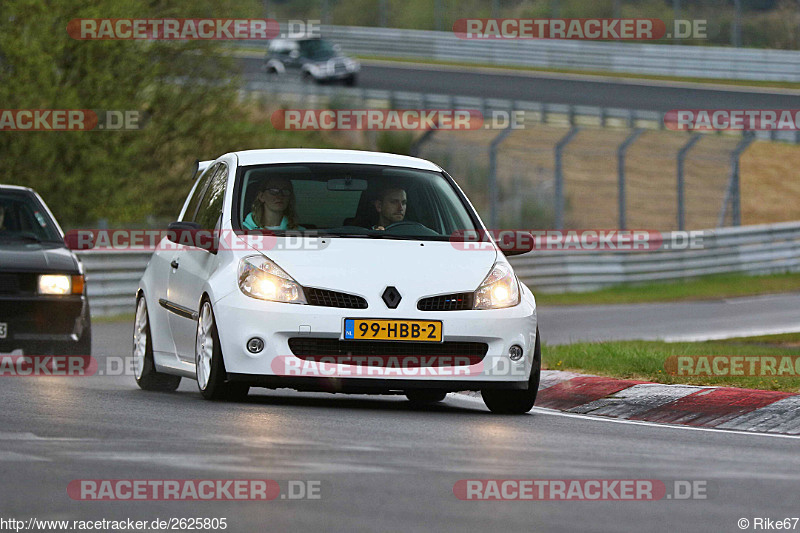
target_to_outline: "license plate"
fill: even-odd
[[[3,339],[7,338],[8,329],[7,324],[8,323],[0,323],[0,339]]]
[[[442,342],[442,321],[404,320],[382,319],[345,319],[345,327],[344,338],[354,340],[416,341],[421,342]]]

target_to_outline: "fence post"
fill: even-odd
[[[625,174],[625,158],[626,152],[630,145],[634,142],[644,133],[644,129],[638,128],[631,133],[619,146],[617,154],[618,170],[618,227],[622,230],[626,229],[626,197]]]
[[[490,221],[491,229],[495,230],[498,229],[498,216],[499,190],[497,182],[497,151],[499,146],[507,137],[513,131],[510,125],[504,129],[491,141],[489,149],[489,182],[490,204]]]
[[[579,127],[573,126],[566,135],[559,140],[555,146],[554,176],[555,180],[555,225],[558,230],[563,229],[564,223],[564,196],[563,173],[562,156],[563,150],[572,139],[576,136],[579,131]]]
[[[420,153],[422,145],[428,142],[438,130],[435,126],[434,127],[425,131],[417,140],[413,142],[409,150],[409,155],[414,157],[418,157]]]
[[[685,211],[684,198],[685,192],[684,181],[684,161],[688,151],[701,139],[701,134],[695,133],[690,138],[684,146],[680,148],[677,154],[677,184],[676,188],[677,196],[677,218],[678,230],[683,231],[685,228]]]
[[[731,153],[731,168],[729,180],[722,206],[718,219],[717,227],[721,227],[724,223],[725,218],[727,214],[727,207],[730,202],[732,217],[732,226],[741,226],[741,220],[740,169],[740,156],[750,145],[754,141],[755,137],[753,132],[748,131],[744,133],[742,140],[741,140]]]

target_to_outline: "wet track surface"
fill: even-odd
[[[444,403],[428,409],[414,408],[401,397],[348,396],[254,389],[245,404],[203,402],[193,381],[184,379],[176,394],[148,393],[137,388],[131,375],[89,377],[4,378],[0,392],[4,406],[0,434],[0,471],[5,482],[0,496],[4,517],[68,519],[165,519],[171,517],[227,517],[229,531],[267,531],[310,527],[334,531],[512,530],[539,531],[738,531],[737,519],[759,517],[781,518],[799,515],[795,495],[800,461],[797,439],[616,422],[572,416],[539,409],[520,417],[492,416],[479,401],[450,394]],[[263,502],[108,502],[72,501],[65,490],[70,481],[80,479],[207,479],[274,479],[286,495],[288,480],[321,481],[320,500],[279,499]],[[707,499],[646,501],[552,501],[492,502],[460,501],[452,493],[456,481],[473,478],[576,479],[657,479],[671,485],[675,479],[707,482]],[[93,352],[104,370],[106,357],[129,356],[130,323],[96,322]]]

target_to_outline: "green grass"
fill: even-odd
[[[753,276],[741,274],[727,274],[708,276],[677,282],[665,282],[636,285],[620,285],[592,292],[553,294],[538,293],[534,284],[531,288],[536,296],[537,304],[546,306],[555,305],[582,305],[688,301],[717,299],[744,296],[800,291],[800,274],[796,273]]]
[[[665,364],[670,356],[693,355],[758,356],[800,356],[800,334],[783,335],[745,338],[695,343],[668,343],[657,341],[638,341],[583,343],[559,346],[544,346],[542,354],[544,367],[551,370],[567,370],[582,373],[670,384],[711,385],[794,392],[800,391],[800,376],[786,373],[782,375],[744,376],[683,376],[668,372]]]

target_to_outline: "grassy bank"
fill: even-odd
[[[761,372],[756,366],[758,376],[716,376],[676,375],[668,371],[665,365],[671,356],[723,355],[727,356],[800,356],[800,334],[781,335],[745,338],[695,343],[669,343],[654,341],[638,341],[587,343],[543,347],[543,366],[552,370],[562,370],[627,379],[633,379],[668,384],[713,385],[793,392],[800,392],[800,378],[795,371],[789,372],[784,370],[777,376],[780,366],[780,357],[777,360],[775,376],[766,368]],[[748,363],[744,363],[744,372],[748,371]]]
[[[722,299],[736,297],[800,291],[800,274],[789,274],[753,276],[741,274],[729,274],[708,276],[686,281],[653,283],[640,285],[622,285],[591,292],[555,294],[537,294],[535,286],[531,287],[537,299],[537,304],[545,306],[556,305],[589,305],[688,301]]]

